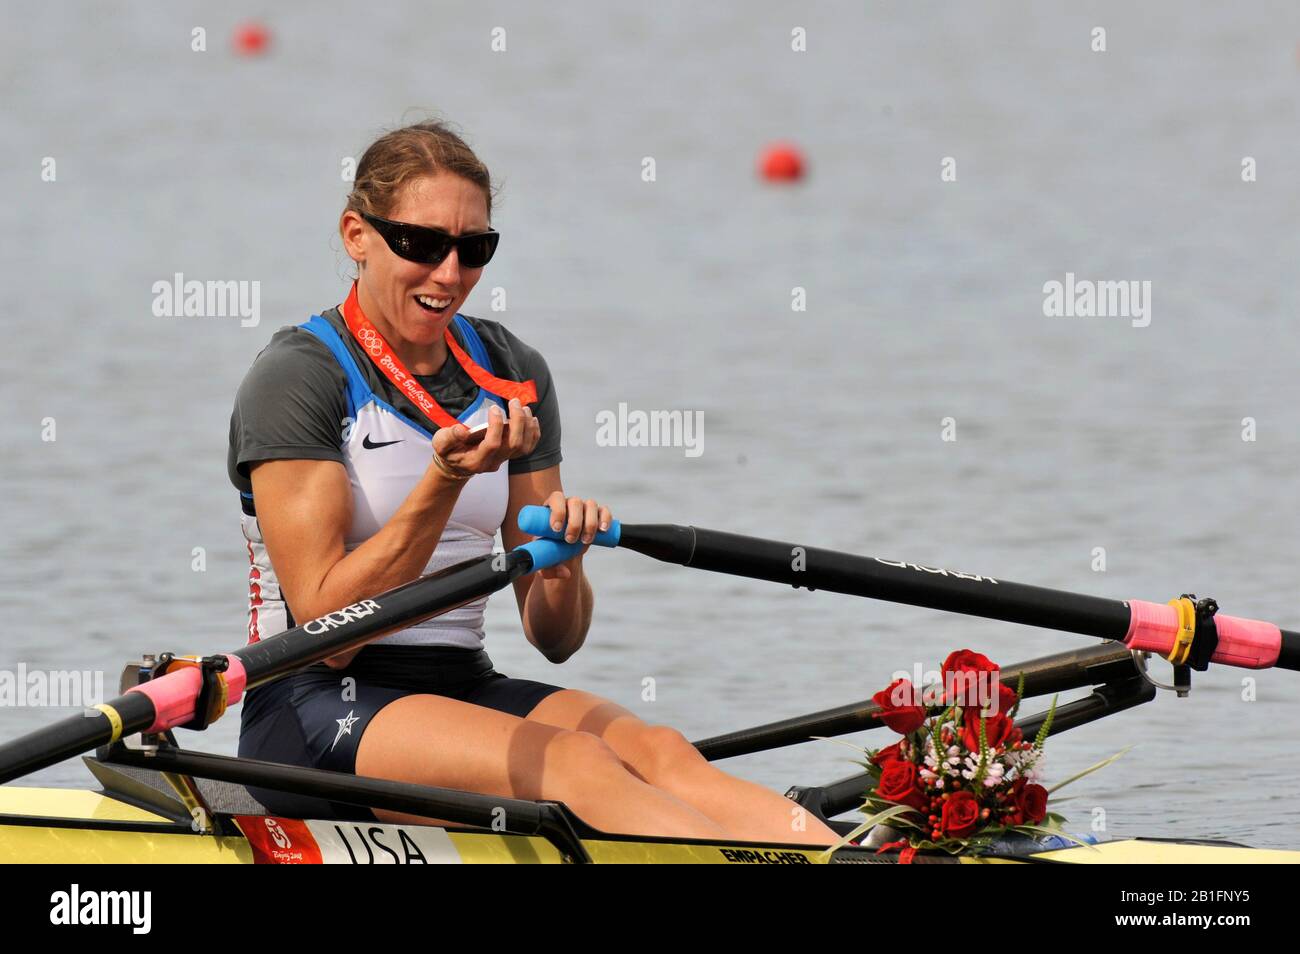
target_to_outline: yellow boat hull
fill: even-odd
[[[63,864],[227,864],[284,863],[509,864],[562,863],[562,853],[544,837],[411,825],[280,819],[269,816],[229,816],[226,834],[203,834],[164,816],[102,794],[78,790],[0,787],[0,863]],[[1029,862],[1103,864],[1300,864],[1300,852],[1249,848],[1225,844],[1132,839],[1046,852],[1022,858],[985,858],[917,857],[919,863],[1016,863]],[[678,841],[606,836],[582,840],[592,862],[618,864],[816,864],[828,861],[821,851],[798,846]],[[887,863],[896,859],[859,849],[842,849],[832,858],[835,863]]]

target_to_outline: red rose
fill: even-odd
[[[944,836],[951,838],[966,838],[974,832],[979,822],[980,806],[974,795],[967,791],[958,791],[949,795],[944,802],[941,819],[941,829]]]
[[[872,699],[881,709],[875,715],[894,731],[905,735],[918,729],[926,720],[926,709],[917,703],[917,694],[912,684],[907,679],[897,679],[885,689],[873,695]]]
[[[919,789],[919,774],[916,765],[908,761],[890,761],[884,765],[875,793],[883,799],[906,805],[919,810],[925,808],[927,803],[924,793]]]
[[[941,675],[945,677],[951,672],[971,670],[979,672],[998,672],[998,666],[990,661],[985,655],[966,649],[951,652],[941,667]]]
[[[983,719],[986,745],[991,749],[1015,740],[1011,737],[1019,733],[1011,719],[1004,715],[997,715]],[[977,709],[966,710],[962,739],[963,743],[970,752],[978,753],[980,749],[980,727],[981,717]]]
[[[950,702],[965,707],[979,707],[980,690],[989,691],[997,684],[998,666],[984,655],[965,649],[952,652],[941,666],[945,698]]]
[[[879,750],[870,757],[870,763],[877,766],[883,766],[889,762],[898,761],[903,758],[901,751],[902,740]]]
[[[1045,788],[1036,784],[1027,784],[1017,793],[1016,804],[1018,809],[1028,823],[1037,824],[1045,818],[1048,798],[1048,794]]]

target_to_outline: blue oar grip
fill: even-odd
[[[524,544],[517,548],[528,552],[532,558],[534,571],[545,569],[560,564],[579,554],[582,549],[582,545],[577,543],[571,544],[549,539],[538,539]]]
[[[551,510],[545,506],[529,505],[521,508],[518,515],[518,526],[521,531],[530,535],[553,541],[563,541],[563,531],[554,531],[551,526]],[[619,543],[621,528],[619,521],[613,520],[609,529],[598,533],[593,541],[593,545],[609,547],[616,547]]]

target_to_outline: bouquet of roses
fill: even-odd
[[[881,851],[900,847],[900,862],[910,863],[917,850],[937,849],[953,853],[980,854],[1008,836],[1059,836],[1072,843],[1086,844],[1061,830],[1062,817],[1047,811],[1049,790],[1040,785],[1044,748],[1055,710],[1055,700],[1035,738],[1026,740],[1014,723],[1023,691],[1023,675],[1016,691],[1000,683],[998,667],[985,656],[967,649],[951,653],[941,668],[942,683],[918,690],[907,679],[899,679],[872,697],[880,708],[877,717],[904,738],[887,747],[868,751],[865,766],[874,783],[863,810],[870,816],[848,839],[884,822],[901,837],[880,847]],[[1056,786],[1055,790],[1111,762],[1113,757]]]

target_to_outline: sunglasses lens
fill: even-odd
[[[480,268],[486,265],[491,259],[496,248],[499,237],[499,233],[491,232],[461,238],[458,248],[459,258],[462,265],[469,268]]]
[[[431,232],[422,232],[411,235],[411,245],[413,254],[409,257],[414,261],[435,265],[443,261],[450,252],[454,242],[453,237]]]

